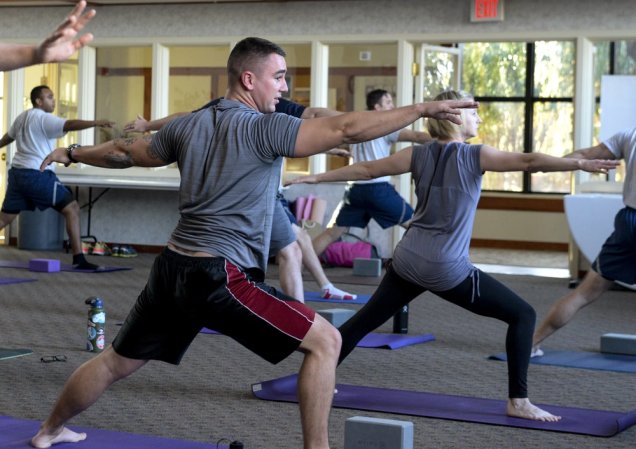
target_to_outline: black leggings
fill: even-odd
[[[453,289],[433,293],[450,302],[479,315],[495,318],[507,323],[506,347],[509,383],[509,398],[527,398],[527,375],[536,316],[534,309],[516,294],[500,282],[483,272],[477,271]],[[403,279],[388,265],[387,271],[378,288],[369,301],[363,308],[339,328],[342,335],[342,346],[339,363],[345,359],[363,337],[384,323],[405,305],[418,296],[426,291],[426,289]]]

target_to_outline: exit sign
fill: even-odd
[[[504,17],[504,0],[471,0],[471,21],[474,22],[497,21],[503,21]]]

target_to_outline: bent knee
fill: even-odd
[[[323,318],[317,315],[313,325],[307,337],[304,345],[305,349],[311,352],[323,355],[327,357],[336,359],[340,352],[342,341],[340,332],[327,321]]]
[[[278,259],[285,262],[298,261],[302,259],[302,253],[300,248],[297,242],[293,242],[278,252]]]

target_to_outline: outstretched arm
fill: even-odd
[[[58,62],[66,60],[79,49],[89,43],[93,38],[92,34],[88,33],[80,37],[76,36],[95,15],[95,10],[84,11],[86,7],[86,0],[81,0],[73,9],[63,22],[55,29],[53,33],[38,45],[0,44],[0,70],[4,71],[41,63]]]
[[[2,148],[7,145],[8,145],[14,141],[14,139],[9,136],[8,133],[4,133],[6,134],[0,139],[0,148]]]
[[[411,161],[413,147],[408,147],[386,158],[372,161],[363,161],[341,168],[316,175],[303,176],[292,180],[286,183],[286,185],[304,183],[311,184],[327,182],[367,180],[384,176],[397,175],[409,172]]]
[[[423,144],[432,140],[433,140],[431,136],[427,132],[416,131],[409,129],[404,129],[399,133],[398,141],[403,142],[411,142],[416,143]]]
[[[481,150],[480,155],[480,162],[482,170],[498,172],[517,171],[540,172],[567,171],[582,170],[594,173],[606,173],[620,165],[620,161],[603,159],[588,159],[557,157],[550,156],[542,153],[518,153],[506,152],[484,145]]]
[[[330,149],[345,143],[356,143],[371,140],[402,129],[421,117],[432,117],[442,120],[449,120],[455,123],[461,124],[460,114],[462,108],[478,108],[478,103],[472,100],[444,100],[417,104],[386,111],[375,111],[351,112],[329,117],[304,120],[300,127],[296,143],[296,149],[294,157],[307,157]]]
[[[151,146],[152,136],[144,136],[137,138],[120,138],[94,146],[77,147],[76,149],[66,148],[57,148],[46,157],[39,168],[43,171],[49,164],[56,162],[68,165],[74,162],[79,162],[98,167],[123,169],[134,166],[145,167],[158,167],[171,163],[162,159],[154,153]]]
[[[186,115],[191,112],[178,112],[162,118],[154,120],[149,121],[140,115],[139,114],[135,120],[128,123],[124,126],[124,132],[142,132],[157,131],[161,129],[164,125],[177,118]]]
[[[87,120],[67,120],[64,125],[64,132],[78,131],[94,127],[100,127],[111,128],[116,123],[106,120],[97,120],[93,121]]]
[[[598,144],[598,145],[591,147],[577,150],[571,153],[564,156],[565,158],[582,159],[616,159],[616,156],[602,143]]]

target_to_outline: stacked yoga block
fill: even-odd
[[[636,335],[612,333],[608,333],[601,336],[600,352],[607,353],[629,355],[636,355]]]
[[[403,421],[359,416],[355,416],[347,419],[345,423],[345,440],[344,449],[368,449],[372,448],[403,449],[413,449],[413,423],[408,421]]]

